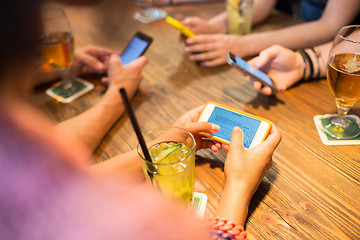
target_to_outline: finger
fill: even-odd
[[[208,51],[206,52],[199,53],[197,54],[193,54],[189,56],[189,59],[195,61],[204,61],[213,60],[217,58],[219,58],[219,53],[216,51]]]
[[[196,134],[200,132],[210,133],[214,133],[218,131],[220,128],[220,126],[212,123],[206,122],[191,122],[193,123],[189,123],[186,125],[186,129],[190,132]]]
[[[212,35],[206,34],[207,35],[202,34],[204,35],[197,35],[191,38],[188,38],[186,41],[187,44],[192,44],[201,43],[212,42],[216,40],[216,35]]]
[[[279,131],[275,125],[273,124],[272,123],[272,127],[270,132],[268,136],[264,142],[257,146],[261,146],[264,148],[262,149],[267,149],[273,151],[279,144],[282,138],[282,137]]]
[[[230,146],[226,144],[227,145],[223,145],[225,146],[223,147],[225,151],[227,151],[228,153]]]
[[[148,61],[148,58],[144,56],[142,56],[138,58],[126,66],[137,68],[139,72],[147,63]]]
[[[106,85],[109,83],[108,77],[102,77],[101,80],[102,83]]]
[[[77,56],[82,63],[86,65],[87,69],[91,70],[89,71],[94,71],[100,73],[104,72],[106,69],[103,63],[96,58],[88,54],[80,53],[78,53]]]
[[[261,83],[257,81],[253,81],[253,87],[258,91],[260,91],[262,86],[262,84]]]
[[[256,63],[256,67],[260,68],[264,66],[270,61],[275,58],[278,54],[278,46],[275,45],[275,46],[270,47],[262,51],[259,55]]]
[[[243,138],[243,134],[242,130],[238,127],[236,127],[238,126],[234,127],[232,132],[231,135],[230,148],[229,146],[230,150],[235,148],[236,149],[242,150],[244,149]]]
[[[266,86],[262,88],[261,91],[264,95],[271,95],[272,93],[272,91],[270,87]]]
[[[214,42],[203,42],[205,43],[201,43],[190,45],[188,45],[184,47],[184,51],[189,53],[200,52],[208,52],[212,50],[215,50],[217,45],[216,44],[218,43]],[[200,54],[195,54],[198,55],[202,55]],[[193,55],[191,56],[196,56],[194,55]]]
[[[201,62],[201,66],[208,67],[213,67],[221,65],[225,63],[226,62],[223,58],[219,57],[220,58],[216,58],[212,60],[208,61]]]
[[[257,62],[259,61],[259,57],[257,57],[259,56],[255,57],[248,61],[249,64],[255,67],[257,67]]]
[[[201,143],[200,149],[208,149],[206,148],[213,150],[211,151],[217,152],[219,149],[214,142],[215,141],[209,140],[202,140]]]
[[[105,56],[109,56],[116,53],[114,50],[108,48],[92,45],[89,46],[85,48],[87,48],[86,51],[90,54],[94,55],[95,56],[100,56],[104,57]]]

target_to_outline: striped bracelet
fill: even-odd
[[[220,239],[221,240],[225,240],[229,239],[230,240],[234,239],[239,240],[247,240],[247,234],[245,231],[243,226],[239,225],[236,224],[222,217],[216,217],[209,219],[209,225],[208,225],[213,231],[212,230],[213,239],[216,240]]]

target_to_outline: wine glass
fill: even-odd
[[[351,107],[360,100],[360,25],[353,25],[340,28],[334,40],[328,57],[327,80],[332,94],[334,95],[338,113],[336,117],[328,118],[328,124],[324,126],[325,133],[337,139],[350,139],[360,135],[360,127],[355,118],[346,116]]]
[[[153,0],[141,0],[141,2],[140,4],[145,6],[145,10],[135,13],[135,19],[145,23],[149,23],[157,20],[165,18],[167,15],[168,14],[164,11],[160,9],[156,8],[154,8],[152,4]],[[139,2],[139,0],[136,0],[136,2]]]
[[[69,71],[74,59],[74,40],[70,24],[64,11],[59,8],[52,8],[50,9],[46,9],[42,12],[43,22],[43,33],[41,37],[41,50],[44,57],[49,65],[58,71],[62,79],[61,82],[46,91],[47,94],[63,103],[67,103],[80,96],[92,89],[93,85],[80,79],[71,77]]]

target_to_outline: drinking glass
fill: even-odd
[[[251,30],[252,16],[253,0],[227,0],[226,7],[227,12],[228,16],[227,24],[228,28],[228,33],[231,34],[245,35],[250,33]]]
[[[145,23],[149,23],[157,20],[165,18],[167,15],[167,13],[163,10],[156,8],[154,8],[152,2],[154,1],[152,0],[136,0],[136,2],[142,1],[140,4],[145,6],[145,10],[141,11],[142,12],[135,13],[135,19]]]
[[[355,118],[346,116],[351,107],[360,100],[360,25],[353,25],[340,28],[333,42],[328,58],[327,79],[329,87],[335,99],[338,112],[337,116],[330,119],[328,124],[324,128],[326,134],[337,139],[350,139],[360,135],[360,128]]]
[[[74,59],[74,40],[70,24],[64,11],[59,8],[53,8],[49,9],[45,9],[42,13],[43,21],[43,33],[41,37],[41,50],[45,59],[49,65],[58,71],[62,79],[60,83],[57,84],[53,87],[47,90],[47,94],[64,103],[68,102],[90,90],[92,84],[86,82],[82,80],[73,78],[69,75],[69,71]]]
[[[142,160],[143,168],[147,181],[153,185],[153,187],[158,189],[165,195],[175,199],[182,200],[187,206],[191,205],[193,197],[194,183],[195,155],[195,141],[191,133],[183,129],[175,127],[161,127],[148,132],[144,136],[144,138],[151,157],[151,162],[145,159],[139,144],[138,147],[138,153]]]

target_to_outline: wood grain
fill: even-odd
[[[141,128],[145,131],[161,126],[169,125],[179,116],[189,110],[208,101],[213,101],[269,119],[277,125],[283,136],[282,142],[274,155],[274,164],[252,199],[247,226],[247,232],[256,239],[360,239],[360,146],[327,146],[321,143],[313,122],[314,115],[336,112],[334,100],[324,80],[301,84],[275,96],[267,97],[257,93],[246,78],[235,69],[225,66],[211,69],[203,68],[188,60],[182,49],[183,45],[177,41],[177,31],[170,27],[163,21],[146,24],[139,23],[132,18],[133,13],[140,10],[132,1],[104,0],[96,5],[84,7],[63,6],[68,14],[74,31],[76,48],[89,44],[98,44],[121,51],[136,31],[141,31],[154,37],[154,42],[146,54],[150,61],[143,71],[144,77],[140,89],[133,102]],[[206,150],[201,150],[197,154],[196,179],[195,190],[206,193],[209,198],[206,213],[207,218],[214,213],[223,188],[224,176],[222,169],[226,153],[222,151],[216,155]],[[87,78],[96,84],[95,90],[70,104],[65,105],[55,102],[44,94],[44,87],[37,90],[34,95],[34,101],[55,121],[62,121],[75,115],[94,105],[101,97],[102,86],[99,81],[99,75]],[[138,142],[128,119],[125,115],[118,121],[107,135],[95,153],[95,161],[102,161],[134,148]],[[207,19],[224,9],[223,2],[189,6],[163,7],[169,14],[177,19],[197,15]],[[255,31],[263,31],[293,24],[297,21],[278,13],[274,13],[267,22]],[[352,109],[351,113],[360,115],[359,104]]]

